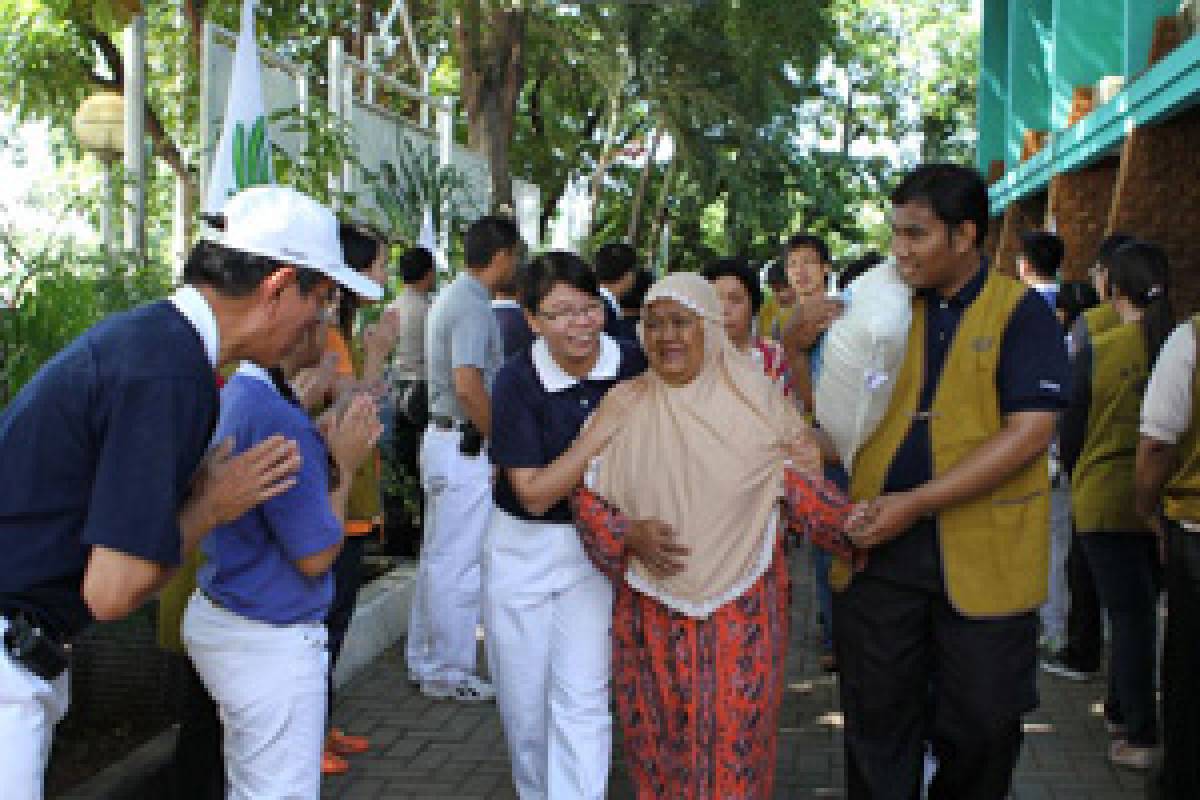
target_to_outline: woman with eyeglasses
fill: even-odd
[[[549,252],[531,261],[520,290],[522,306],[537,337],[533,345],[509,359],[497,375],[493,392],[491,456],[497,469],[494,510],[484,544],[482,605],[488,657],[511,759],[514,783],[521,798],[604,798],[609,770],[612,726],[609,704],[612,586],[588,559],[574,528],[567,498],[582,478],[589,461],[583,453],[552,470],[548,466],[569,448],[600,401],[615,383],[644,372],[645,360],[637,346],[604,335],[605,305],[591,267],[571,252]],[[602,445],[606,433],[590,425],[583,436]]]

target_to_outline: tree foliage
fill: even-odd
[[[420,45],[441,43],[443,55],[434,76],[434,90],[461,94],[459,126],[470,142],[511,173],[541,186],[545,225],[570,179],[593,177],[594,239],[630,237],[646,257],[658,250],[665,221],[670,223],[672,253],[736,252],[760,258],[773,256],[780,237],[799,227],[829,234],[841,250],[852,250],[875,235],[880,195],[895,169],[918,157],[966,159],[972,145],[976,46],[968,0],[899,4],[878,0],[723,0],[719,2],[535,4],[492,0],[413,0],[409,4]],[[0,61],[0,107],[67,129],[78,103],[95,88],[123,85],[119,24],[130,0],[16,0],[0,6],[0,42],[11,56]],[[200,152],[198,116],[200,30],[204,18],[236,29],[239,0],[171,0],[145,4],[150,38],[147,129],[166,174],[195,182]],[[375,32],[390,3],[374,0],[274,0],[258,4],[259,42],[309,67],[317,79],[311,107],[320,108],[330,35],[340,37],[351,53],[362,55],[366,34]],[[419,76],[402,44],[386,64],[415,85]],[[494,168],[493,201],[505,202],[507,179]],[[168,191],[160,190],[163,204],[150,210],[165,219]],[[302,178],[319,189],[318,174]],[[658,158],[646,156],[657,143]]]

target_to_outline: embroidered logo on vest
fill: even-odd
[[[982,336],[972,339],[971,346],[974,351],[978,353],[983,353],[993,349],[995,342],[994,337],[990,336]]]

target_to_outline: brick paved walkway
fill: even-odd
[[[471,706],[425,698],[406,683],[400,646],[390,649],[339,692],[334,718],[350,732],[369,735],[374,749],[367,755],[354,757],[349,774],[325,781],[322,797],[349,800],[399,800],[403,798],[514,798],[506,749],[494,704]],[[1025,744],[1013,794],[1014,800],[1112,800],[1143,797],[1142,776],[1110,767],[1104,757],[1107,740],[1097,708],[1103,694],[1102,682],[1078,684],[1042,675],[1042,708],[1027,719]],[[792,571],[797,578],[792,651],[781,725],[776,797],[783,798],[843,798],[841,741],[835,679],[820,674],[810,633],[811,589],[804,560]],[[611,798],[633,798],[617,744],[610,788]]]

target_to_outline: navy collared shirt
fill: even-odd
[[[641,349],[628,342],[608,339],[605,348],[612,348],[613,367],[606,369],[599,363],[593,375],[581,380],[569,379],[551,364],[539,370],[536,362],[549,357],[541,340],[506,362],[497,376],[492,399],[493,435],[489,445],[492,462],[499,468],[494,492],[495,506],[517,518],[532,521],[563,523],[572,519],[567,500],[562,500],[541,517],[533,516],[524,509],[507,479],[506,468],[534,468],[547,466],[568,448],[605,393],[617,382],[639,375],[647,368]]]
[[[73,636],[93,620],[81,594],[81,582],[92,546],[102,546],[163,565],[179,564],[181,543],[177,514],[206,449],[218,415],[215,374],[198,331],[171,302],[161,301],[105,319],[72,342],[47,363],[0,414],[0,613],[26,612],[63,636]]]
[[[503,339],[504,359],[506,360],[531,346],[536,337],[530,327],[523,310],[516,301],[508,300],[493,300],[492,307]]]
[[[1070,373],[1061,326],[1042,296],[1030,288],[1017,304],[1001,336],[995,389],[1001,414],[1029,411],[1058,411],[1065,407],[1069,396]],[[925,379],[919,402],[919,411],[930,410],[953,339],[965,312],[978,297],[986,282],[988,266],[984,262],[969,282],[955,295],[946,299],[930,289],[918,292],[926,299]],[[896,539],[872,550],[867,572],[909,578],[919,575],[921,584],[931,579],[940,587],[940,561],[936,541],[936,522],[928,519]],[[896,452],[885,479],[884,493],[908,491],[927,482],[933,478],[933,462],[928,420],[920,418],[913,421],[908,434]]]

